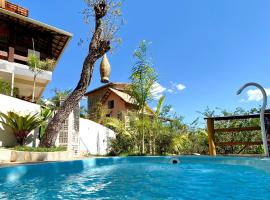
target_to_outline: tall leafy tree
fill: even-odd
[[[35,53],[31,54],[30,54],[27,59],[27,62],[30,72],[31,70],[34,76],[33,79],[32,99],[32,102],[36,101],[35,100],[36,81],[38,75],[47,70],[52,70],[52,69],[55,64],[55,60],[51,59],[41,60],[40,59]]]
[[[154,114],[154,119],[152,124],[153,128],[152,146],[152,152],[155,156],[156,150],[156,139],[158,134],[159,136],[159,133],[162,128],[162,123],[161,114],[163,105],[165,98],[165,96],[161,96],[158,102],[156,110]]]
[[[48,100],[51,101],[53,103],[56,109],[60,108],[61,104],[61,102],[64,98],[65,99],[71,94],[72,90],[73,89],[60,90],[56,88],[55,87],[52,91],[54,92],[54,96]]]
[[[92,78],[93,71],[96,61],[102,57],[106,53],[111,49],[111,45],[115,38],[114,36],[118,29],[117,24],[117,17],[121,15],[119,7],[121,3],[120,1],[112,0],[84,0],[87,4],[87,8],[83,11],[85,18],[85,22],[89,23],[91,17],[94,17],[94,21],[95,23],[87,54],[84,60],[80,79],[76,87],[61,106],[56,113],[46,129],[45,134],[41,141],[40,146],[45,147],[49,147],[54,145],[57,137],[57,134],[61,128],[62,124],[64,121],[79,102],[86,92]]]
[[[145,154],[145,130],[144,123],[145,113],[147,105],[152,99],[153,97],[151,91],[152,88],[157,79],[157,75],[155,72],[154,68],[153,68],[147,53],[148,49],[148,45],[146,41],[142,41],[139,46],[134,52],[134,56],[136,60],[135,64],[132,69],[132,74],[129,79],[131,83],[129,88],[131,95],[136,101],[137,102],[139,118],[142,120],[142,130],[141,128],[142,144],[141,153]]]

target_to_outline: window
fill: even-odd
[[[123,119],[122,113],[118,113],[117,116],[118,119],[121,120]]]
[[[114,107],[114,100],[110,100],[112,101],[108,101],[108,109],[113,109]]]

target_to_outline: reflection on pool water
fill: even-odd
[[[5,168],[0,168],[0,199],[25,199],[29,200],[34,199],[46,200],[53,199],[141,199],[192,199],[196,200],[211,199],[223,200],[228,199],[235,199],[239,200],[246,199],[270,200],[270,159],[235,157],[218,157],[214,158],[205,156],[181,156],[176,158],[180,161],[178,164],[171,164],[172,157],[140,157],[118,158],[105,158],[91,159],[79,161],[30,165]]]

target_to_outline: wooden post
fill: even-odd
[[[207,118],[207,123],[208,135],[209,151],[209,155],[216,156],[216,149],[214,141],[214,120],[211,118]]]
[[[15,51],[14,47],[9,47],[8,60],[10,62],[14,62],[14,57]]]

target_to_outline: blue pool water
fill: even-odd
[[[247,199],[266,200],[270,200],[270,160],[266,159],[252,158],[216,157],[216,158],[197,156],[184,156],[178,158],[182,163],[174,165],[170,163],[171,157],[141,157],[119,158],[104,158],[70,162],[54,163],[20,166],[16,167],[0,168],[0,199],[25,199],[29,200],[34,199],[42,200],[61,199],[115,199],[119,200],[124,199],[140,199],[144,200],[151,199],[168,199],[172,200],[177,199],[192,199],[196,200],[213,199],[219,200],[232,199],[242,200]]]

